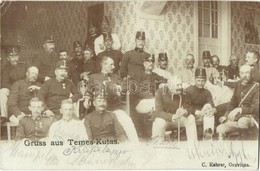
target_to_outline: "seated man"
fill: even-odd
[[[154,67],[154,64],[155,60],[154,55],[153,55],[145,57],[143,63],[144,68],[145,69],[140,72],[133,75],[129,86],[130,86],[130,110],[131,116],[133,120],[139,135],[140,136],[146,136],[146,133],[144,127],[143,129],[142,117],[140,117],[140,114],[146,114],[152,112],[155,107],[155,91],[166,82],[166,79],[160,76],[153,72],[152,71]]]
[[[47,137],[49,129],[51,125],[54,121],[54,118],[42,115],[42,112],[44,108],[43,106],[43,102],[37,98],[32,98],[30,101],[29,110],[31,111],[31,115],[27,115],[20,120],[16,132],[16,140],[21,140],[25,138],[29,139],[32,141],[39,141],[39,140],[44,138]]]
[[[30,100],[34,97],[36,97],[41,85],[40,83],[36,82],[38,75],[39,70],[35,67],[33,66],[29,68],[28,69],[26,73],[26,78],[22,80],[17,81],[13,84],[11,88],[9,97],[7,102],[9,114],[12,115],[10,119],[11,122],[17,122],[17,124],[19,120],[26,115],[30,114],[30,110],[28,108]]]
[[[223,69],[225,73],[226,67],[227,66],[220,65],[220,60],[218,56],[217,55],[213,55],[211,58],[211,63],[213,67],[217,69],[219,73],[223,72]]]
[[[82,96],[79,92],[78,89],[71,80],[68,80],[67,77],[68,73],[66,63],[65,61],[59,61],[56,66],[55,72],[56,78],[50,78],[52,79],[46,81],[42,86],[38,94],[38,97],[44,102],[45,108],[46,111],[44,113],[50,116],[51,115],[55,115],[55,116],[58,121],[62,117],[60,113],[60,107],[62,100],[69,99],[73,102],[73,103],[78,101]]]
[[[223,124],[221,124],[217,127],[217,131],[219,134],[219,139],[223,139],[226,133],[231,132],[238,130],[240,130],[241,136],[242,139],[246,139],[246,135],[248,135],[248,128],[254,126],[254,119],[258,120],[259,118],[259,85],[253,81],[252,70],[250,66],[248,65],[244,65],[240,67],[240,76],[241,80],[237,82],[232,98],[227,108],[227,110],[224,116],[220,117],[219,122]]]
[[[227,73],[228,77],[228,79],[231,79],[236,80],[237,78],[238,76],[239,78],[239,67],[238,69],[239,60],[237,56],[233,55],[231,55],[230,60],[230,64],[231,65],[227,66],[228,75]]]
[[[49,130],[49,134],[48,136],[52,141],[53,139],[56,140],[67,141],[68,139],[79,140],[87,140],[88,138],[85,128],[85,127],[82,121],[73,119],[74,111],[73,107],[73,103],[69,100],[67,99],[62,101],[61,106],[60,112],[62,115],[62,119],[52,124]]]
[[[8,121],[8,109],[7,102],[11,86],[12,86],[14,82],[24,79],[27,76],[25,75],[27,68],[27,66],[25,62],[21,60],[18,48],[14,47],[7,49],[7,61],[8,61],[3,67],[1,71],[1,80],[0,99],[0,107],[1,119],[1,123],[4,122]]]
[[[107,106],[107,102],[105,93],[106,92],[102,91],[100,92],[96,92],[94,95],[94,99],[93,103],[95,107],[95,110],[85,117],[85,121],[84,122],[89,139],[94,141],[98,139],[109,140],[117,140],[121,142],[125,141],[127,138],[123,129],[117,119],[116,115],[113,113],[106,110]]]
[[[131,142],[137,142],[138,140],[137,134],[133,123],[131,119],[125,111],[126,107],[122,102],[121,97],[122,99],[122,81],[119,75],[113,73],[114,66],[114,62],[112,58],[104,56],[101,61],[101,71],[100,73],[92,74],[89,79],[88,84],[88,90],[89,94],[96,91],[100,91],[104,89],[107,94],[107,110],[112,111],[114,112],[118,120],[125,131],[128,138]]]
[[[206,81],[206,72],[204,68],[199,68],[195,70],[195,85],[193,86],[188,87],[185,91],[189,96],[191,99],[191,105],[194,109],[193,113],[195,114],[196,120],[197,121],[203,121],[203,127],[204,139],[211,139],[214,132],[214,113],[216,113],[216,111],[214,103],[212,99],[212,95],[211,95],[210,91],[204,88]]]
[[[193,140],[197,140],[197,132],[195,118],[191,113],[193,111],[191,105],[190,97],[182,93],[182,83],[179,78],[175,76],[171,76],[168,80],[167,86],[161,88],[156,91],[155,100],[155,111],[153,117],[154,120],[152,128],[152,139],[156,139],[160,142],[164,142],[165,131],[172,127],[177,127],[178,123],[182,127],[186,127],[186,133],[188,141]]]
[[[160,76],[165,77],[163,78],[168,79],[171,75],[171,73],[170,72],[166,70],[168,66],[168,60],[167,53],[159,53],[158,58],[158,64],[159,66],[154,69],[153,68],[153,72],[159,75]]]

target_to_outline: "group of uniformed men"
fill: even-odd
[[[150,137],[164,142],[166,130],[178,127],[185,127],[187,140],[197,140],[197,124],[203,122],[203,139],[211,139],[216,130],[222,140],[228,132],[239,130],[243,136],[247,135],[249,128],[258,126],[259,106],[259,53],[255,51],[248,51],[245,58],[246,64],[239,68],[237,56],[231,55],[229,66],[221,66],[218,56],[211,56],[209,51],[203,51],[203,59],[204,67],[194,68],[195,61],[193,54],[188,54],[185,60],[186,66],[181,70],[173,73],[168,71],[168,57],[166,52],[158,53],[158,66],[155,68],[155,56],[144,51],[146,37],[144,31],[137,31],[135,41],[136,47],[124,54],[120,51],[121,45],[117,34],[111,34],[108,20],[105,16],[101,25],[102,34],[98,36],[96,27],[91,23],[89,30],[90,34],[83,47],[80,41],[73,42],[74,53],[70,57],[67,50],[60,50],[58,55],[55,51],[55,42],[53,36],[45,37],[43,45],[44,51],[38,56],[34,58],[30,65],[22,62],[18,51],[15,47],[8,50],[7,62],[2,71],[2,83],[0,93],[1,123],[9,120],[18,123],[16,134],[16,139],[28,138],[35,141],[46,137],[63,140],[70,138],[79,139],[116,139],[122,141],[127,140],[137,142],[139,137],[143,137],[147,133],[147,129],[152,129]],[[235,89],[230,102],[226,105],[224,112],[219,110],[213,101],[211,93],[204,86],[207,81],[221,86],[226,85]],[[146,122],[152,122],[152,128],[145,127]],[[236,82],[229,85],[227,79],[231,79]],[[144,115],[151,118],[145,119]]]

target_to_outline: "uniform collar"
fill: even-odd
[[[139,52],[143,52],[143,48],[137,48],[136,46],[135,51]]]

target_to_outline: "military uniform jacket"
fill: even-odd
[[[95,110],[85,117],[84,123],[86,128],[87,134],[90,140],[101,139],[116,139],[120,141],[122,141],[126,139],[126,136],[124,131],[117,119],[115,114],[111,112],[107,111],[103,111],[103,112]]]
[[[245,85],[242,84],[242,81],[238,81],[235,88],[234,93],[228,106],[227,109],[225,116],[227,117],[230,112],[234,109],[239,107],[239,105],[240,101],[244,98],[247,93],[254,85],[255,84],[257,84],[244,101],[241,106],[242,110],[242,115],[254,115],[254,116],[257,120],[259,117],[259,84],[252,81]]]
[[[32,118],[31,116],[26,116],[20,120],[16,132],[16,140],[20,140],[24,138],[27,138],[33,141],[37,141],[48,136],[49,129],[53,122],[55,121],[54,118],[50,117],[46,117],[40,116],[36,118]]]
[[[167,86],[166,86],[157,90],[155,96],[155,111],[153,115],[153,119],[156,119],[154,118],[158,117],[170,122],[172,121],[172,115],[176,113],[177,109],[179,108],[180,100],[180,96],[178,95],[171,94]],[[192,114],[193,110],[192,105],[191,107],[191,102],[190,98],[188,94],[184,94],[182,93],[181,95],[182,99],[181,106],[185,109],[187,110],[188,114]]]
[[[100,91],[103,89],[105,89],[107,94],[107,99],[108,107],[107,105],[108,110],[112,110],[120,106],[121,105],[120,98],[115,92],[116,92],[116,85],[121,85],[122,81],[119,75],[115,74],[109,74],[105,75],[104,73],[98,73],[90,75],[90,79],[88,83],[88,91],[91,93],[95,91]],[[106,85],[106,89],[105,87]]]
[[[204,88],[201,89],[194,85],[195,86],[189,86],[185,91],[186,95],[187,93],[191,100],[191,105],[193,109],[192,113],[194,114],[196,110],[201,110],[206,103],[210,104],[214,109],[215,107],[214,102],[213,102],[211,93],[210,92],[210,91]]]
[[[90,59],[89,59],[86,61],[84,61],[83,68],[83,72],[90,72],[90,74],[93,74],[97,72],[97,66],[96,61],[92,58]]]
[[[32,98],[37,96],[38,91],[36,90],[32,92],[28,89],[31,85],[41,86],[41,84],[37,82],[32,83],[27,80],[28,79],[24,79],[22,80],[16,81],[12,86],[9,95],[7,105],[8,103],[8,108],[9,114],[13,114],[16,116],[18,116],[22,112],[26,114],[30,114],[30,112],[28,108],[29,104],[29,102]]]
[[[13,66],[9,63],[8,63],[4,66],[2,71],[1,74],[1,88],[6,88],[10,89],[13,83],[19,80],[21,80],[25,78],[26,77],[27,67],[26,63],[24,62],[19,62],[17,66]]]
[[[259,64],[260,65],[258,62],[253,68],[252,70],[253,74],[253,80],[256,82],[260,83],[260,71],[259,66],[260,68]]]
[[[235,79],[235,77],[239,77],[239,68],[238,67],[234,68],[230,67],[232,66],[230,64],[227,68],[228,74],[227,75],[228,79]]]
[[[63,82],[59,82],[57,79],[53,78],[52,79],[45,81],[40,90],[38,96],[44,103],[46,105],[46,109],[48,109],[57,114],[59,113],[59,111],[61,104],[62,100],[66,99],[71,98],[73,102],[75,102],[83,96],[79,93],[79,92],[77,87],[76,87],[72,81],[68,80],[64,80]],[[72,95],[74,96],[70,97],[70,93],[74,94]]]
[[[119,71],[120,63],[123,57],[123,53],[121,51],[117,50],[106,50],[106,51],[99,53],[97,57],[97,66],[98,70],[96,71],[100,72],[101,70],[100,64],[102,57],[107,56],[107,57],[111,57],[114,61],[114,67],[115,65],[114,72],[116,74],[120,74],[118,73]]]
[[[56,68],[56,64],[59,60],[57,53],[53,52],[52,53],[42,52],[38,57],[34,58],[32,62],[32,66],[36,66],[39,70],[39,72],[38,79],[40,83],[43,83],[45,79],[46,76],[52,78],[56,77],[55,76],[55,72],[54,72]]]
[[[74,84],[77,85],[80,81],[80,74],[83,73],[83,68],[84,62],[83,58],[81,59],[80,59],[76,57],[75,57],[70,61],[68,63],[68,70],[69,74],[68,72],[70,78],[71,78]]]
[[[142,51],[140,51],[136,49],[137,50],[132,50],[125,53],[122,60],[120,68],[120,74],[122,78],[123,78],[129,75],[131,77],[136,74],[138,74],[144,70],[143,62],[144,62],[145,57],[149,57],[150,55],[149,53]]]

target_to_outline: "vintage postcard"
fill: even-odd
[[[1,116],[0,141],[0,170],[37,169],[68,169],[72,170],[87,169],[145,169],[244,170],[259,170],[259,140],[260,26],[260,3],[256,1],[120,1],[7,1],[1,0],[1,43],[0,112]]]

